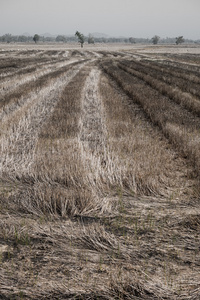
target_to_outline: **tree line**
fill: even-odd
[[[40,42],[47,43],[68,43],[79,42],[82,47],[84,43],[92,44],[97,43],[129,43],[134,44],[138,43],[151,44],[174,44],[191,43],[200,43],[200,39],[195,41],[188,39],[184,39],[183,36],[180,36],[172,38],[168,37],[164,38],[160,38],[157,34],[151,38],[142,38],[128,37],[130,38],[122,37],[95,37],[91,34],[85,36],[77,30],[75,34],[69,36],[65,35],[61,35],[45,37],[38,34],[33,35],[35,36],[17,35],[5,34],[0,37],[0,43],[31,43],[35,42],[36,43]]]

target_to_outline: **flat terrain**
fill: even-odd
[[[47,45],[0,44],[0,240],[0,299],[157,299],[200,300],[200,46],[194,45],[169,46],[121,45],[87,45],[82,49],[74,45],[63,44]]]

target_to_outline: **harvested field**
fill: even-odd
[[[60,49],[40,46],[24,49],[15,49],[13,45],[0,52],[0,215],[0,299],[160,299],[195,300],[200,299],[200,87],[200,48],[166,47],[94,47]]]

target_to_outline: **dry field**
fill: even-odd
[[[83,49],[75,47],[33,45],[28,46],[0,45],[0,246],[0,299],[131,299],[200,300],[200,47],[180,46],[117,46],[113,47],[87,46]]]

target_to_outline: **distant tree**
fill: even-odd
[[[185,42],[184,38],[182,37],[184,36],[178,36],[180,37],[176,37],[176,43],[177,45]]]
[[[76,31],[75,36],[79,37],[78,38],[78,40],[81,45],[82,48],[85,41],[85,38],[83,34],[82,34],[78,31]]]
[[[33,40],[36,44],[38,42],[40,38],[38,34],[35,34],[33,38]]]
[[[151,39],[153,44],[155,45],[159,43],[158,42],[160,38],[160,37],[156,35]]]
[[[19,35],[21,36],[18,36],[18,42],[27,42],[28,40],[29,39],[25,36],[23,35]]]
[[[135,43],[135,39],[132,37],[130,37],[129,40],[130,43]]]
[[[3,35],[3,42],[10,43],[12,40],[12,35],[8,33],[8,34]]]
[[[94,44],[94,38],[90,33],[88,39],[88,44]]]
[[[56,38],[56,42],[63,42],[63,43],[67,42],[67,40],[65,36],[63,35],[58,35]]]
[[[46,36],[48,37],[43,37],[43,42],[55,42],[56,40],[56,38],[54,37]]]

